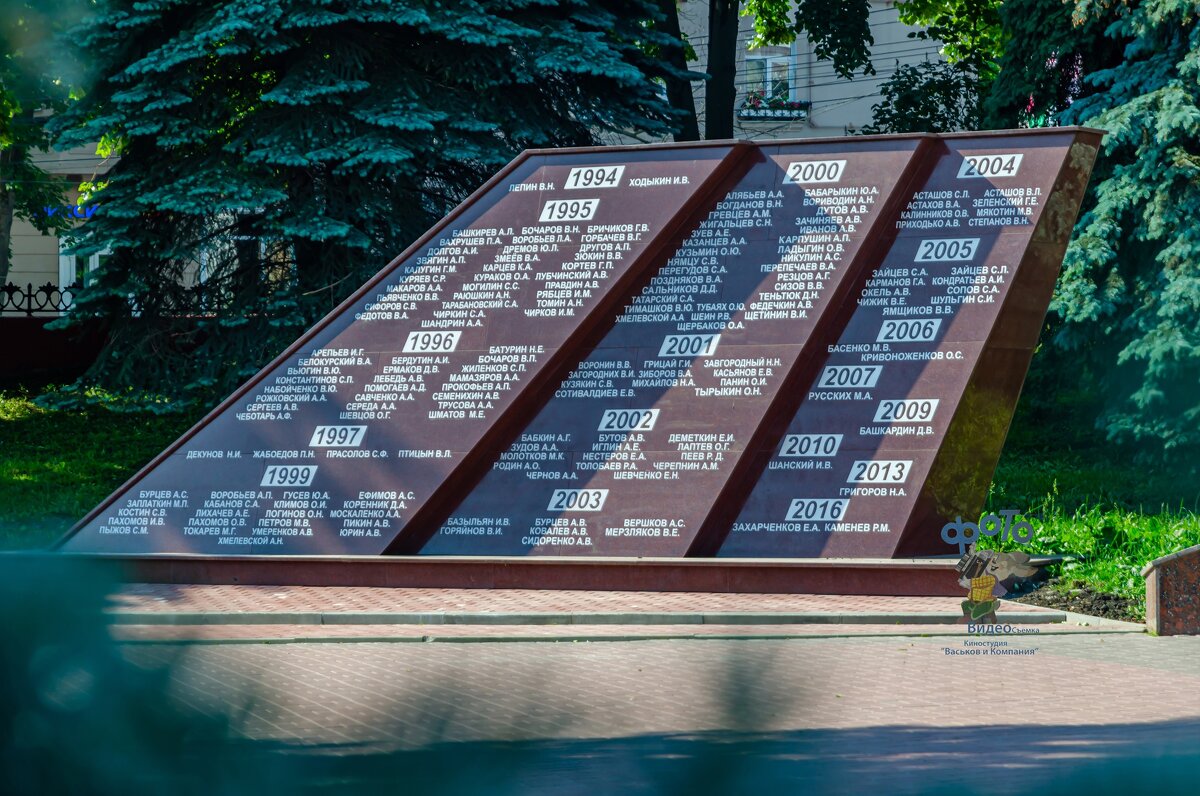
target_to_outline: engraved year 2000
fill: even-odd
[[[823,183],[840,181],[846,165],[847,160],[823,160],[819,161],[807,161],[793,162],[788,165],[785,173],[784,184]]]

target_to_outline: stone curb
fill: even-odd
[[[946,612],[610,612],[226,612],[109,611],[107,615],[111,624],[124,625],[495,625],[701,625],[876,624],[958,624],[962,616]],[[1006,611],[997,615],[1001,624],[1042,624],[1067,622],[1066,612],[1048,610],[1033,612]]]
[[[495,636],[437,636],[287,637],[180,639],[115,639],[116,643],[124,645],[192,645],[406,643],[574,643],[668,641],[786,641],[897,638],[936,638],[959,639],[968,637],[961,633],[945,632],[905,632],[899,630],[892,632],[863,633],[780,634],[651,634],[529,636],[517,635]],[[1144,634],[1145,629],[1134,624],[1134,629],[1112,628],[1097,628],[1093,630],[1075,630],[1053,629],[1041,633],[1018,636],[1022,640],[1031,641],[1044,636],[1056,636]]]

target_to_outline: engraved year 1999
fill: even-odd
[[[564,185],[565,189],[607,188],[618,187],[625,168],[624,164],[614,166],[603,166],[581,167],[572,168]]]
[[[720,339],[720,334],[699,334],[695,335],[666,335],[657,356],[662,357],[683,357],[708,356],[715,352]]]
[[[632,431],[653,430],[660,410],[656,409],[610,409],[604,411],[597,431]]]
[[[317,471],[318,467],[314,465],[271,465],[266,468],[260,486],[268,487],[277,486],[310,486]]]
[[[599,205],[600,200],[595,198],[589,199],[570,199],[552,200],[546,202],[539,217],[539,223],[558,221],[583,221],[592,219]]]
[[[547,511],[602,511],[609,489],[555,489],[547,506]]]
[[[904,483],[912,467],[912,460],[887,460],[869,461],[858,460],[852,463],[847,483]]]

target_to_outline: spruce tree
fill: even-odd
[[[1104,156],[1093,176],[1090,207],[1086,207],[1067,255],[1054,306],[1066,321],[1058,338],[1083,360],[1093,362],[1108,400],[1102,422],[1114,439],[1153,442],[1155,448],[1171,453],[1193,452],[1200,443],[1200,231],[1195,217],[1200,207],[1200,34],[1195,3],[1180,0],[1146,0],[1131,8],[1116,8],[1117,20],[1107,31],[1112,38],[1127,41],[1122,61],[1085,78],[1096,92],[1073,103],[1061,117],[1063,121],[1105,128]],[[1114,13],[1107,4],[1078,3],[1076,15]]]
[[[197,400],[217,398],[247,377],[520,151],[527,148],[593,144],[608,131],[663,137],[673,120],[658,81],[671,68],[661,54],[682,44],[656,28],[660,13],[657,0],[467,0],[446,4],[416,0],[109,0],[70,35],[70,44],[91,58],[94,78],[85,97],[53,121],[60,145],[100,140],[122,156],[95,196],[101,207],[77,239],[78,252],[111,251],[94,284],[78,298],[75,318],[102,317],[111,324],[110,342],[86,382]]]

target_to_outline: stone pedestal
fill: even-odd
[[[1151,632],[1160,635],[1200,635],[1200,544],[1152,561],[1144,568],[1142,573],[1146,580],[1146,622]]]

